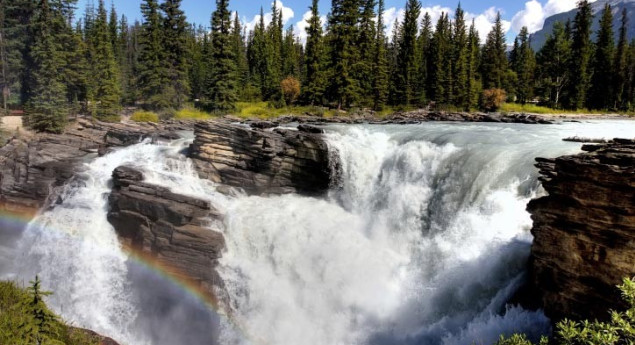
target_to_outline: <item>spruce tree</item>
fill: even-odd
[[[378,14],[375,32],[376,32],[373,67],[373,109],[377,111],[382,110],[387,100],[389,87],[388,84],[389,79],[388,72],[388,67],[385,31],[384,18],[383,18],[385,9],[384,0],[379,0],[378,5]]]
[[[583,107],[585,102],[592,72],[590,65],[592,52],[591,31],[591,25],[593,17],[590,4],[587,0],[583,0],[578,3],[578,11],[575,18],[572,30],[572,51],[571,55],[576,58],[570,60],[570,72],[571,80],[569,92],[569,102],[568,107],[572,109],[578,109]]]
[[[478,70],[479,72],[480,42],[480,38],[475,26],[475,22],[473,18],[469,31],[468,40],[467,74],[465,87],[467,95],[466,102],[463,110],[468,111],[473,107],[477,105],[481,87]]]
[[[109,36],[111,40],[111,44],[113,48],[113,52],[116,59],[118,63],[120,61],[121,51],[120,47],[118,43],[119,31],[119,23],[117,14],[116,9],[113,2],[111,3],[111,7],[109,20],[108,24]]]
[[[282,97],[280,86],[282,61],[282,13],[277,7],[277,1],[274,0],[272,7],[272,19],[266,31],[266,41],[264,48],[265,66],[265,70],[263,82],[263,99],[273,101],[274,105],[281,105]]]
[[[163,96],[168,107],[178,109],[182,107],[187,100],[190,93],[190,87],[188,77],[189,64],[188,63],[190,52],[187,46],[187,24],[185,15],[181,8],[181,0],[167,0],[160,6],[164,14],[162,36],[164,57],[162,70],[165,72],[165,78],[167,82],[163,89]]]
[[[312,0],[311,12],[311,16],[308,21],[308,26],[306,29],[307,37],[305,58],[306,70],[306,85],[303,91],[305,103],[312,105],[321,105],[323,102],[326,83],[324,68],[324,46],[322,32],[322,25],[319,15],[318,4],[318,0]]]
[[[25,317],[15,330],[18,338],[22,340],[24,344],[53,345],[62,344],[58,340],[60,333],[60,324],[56,315],[48,309],[44,301],[44,297],[51,295],[53,293],[41,290],[41,282],[37,275],[34,281],[30,281],[31,285],[27,288],[28,298],[22,301],[19,307],[25,311]]]
[[[499,11],[496,18],[495,25],[489,33],[482,51],[481,68],[481,72],[484,89],[497,88],[502,88],[504,84],[507,71],[507,62],[505,36],[503,31],[501,15]]]
[[[406,4],[405,11],[404,20],[401,26],[400,38],[398,42],[399,46],[397,75],[395,79],[397,83],[396,88],[395,100],[398,104],[405,105],[411,105],[415,98],[416,79],[418,70],[416,63],[417,59],[416,54],[416,45],[418,30],[418,20],[420,13],[421,5],[418,0],[409,0]]]
[[[628,19],[627,9],[623,9],[622,13],[620,30],[619,31],[619,38],[614,61],[613,84],[614,98],[613,107],[620,110],[627,110],[627,106],[628,96],[627,92],[628,88],[627,86],[628,80],[628,43],[627,39]]]
[[[255,84],[260,90],[260,95],[263,99],[267,93],[266,79],[268,71],[267,66],[267,41],[268,43],[264,18],[264,12],[261,7],[260,14],[260,19],[257,25],[255,26],[252,37],[248,46],[248,60],[250,68],[250,74]]]
[[[228,9],[229,0],[216,0],[216,9],[212,16],[212,43],[211,41],[212,61],[211,74],[207,84],[207,106],[209,110],[217,112],[228,112],[234,110],[237,99],[236,65],[231,42],[231,22],[230,13]]]
[[[591,109],[607,109],[614,105],[613,96],[613,67],[615,51],[614,35],[613,30],[613,18],[611,6],[607,3],[604,8],[597,37],[597,41],[595,45],[593,61],[591,65],[592,71],[591,85],[587,100],[587,106]]]
[[[431,45],[431,52],[432,56],[429,73],[429,92],[431,99],[438,103],[443,104],[447,103],[446,94],[446,82],[449,77],[447,76],[448,70],[448,66],[451,66],[451,62],[446,60],[451,50],[451,34],[449,31],[449,19],[447,14],[443,13],[437,23],[436,28]]]
[[[517,41],[519,46],[515,58],[515,63],[512,65],[516,73],[518,82],[516,86],[516,92],[518,100],[523,105],[533,97],[533,85],[534,81],[535,59],[534,53],[531,47],[529,39],[529,35],[527,27],[523,27],[520,32]]]
[[[366,105],[373,105],[373,62],[375,58],[375,52],[374,54],[376,36],[375,27],[375,12],[376,0],[363,0],[362,9],[360,17],[359,32],[356,46],[359,51],[359,58],[355,63],[353,67],[355,75],[359,82],[360,92],[360,103]]]
[[[234,19],[231,32],[231,39],[233,52],[236,59],[237,73],[237,79],[239,90],[244,90],[246,89],[249,77],[249,68],[247,60],[246,49],[243,34],[243,30],[238,13],[236,13]]]
[[[118,66],[115,59],[112,46],[112,41],[109,36],[107,14],[104,3],[104,0],[100,0],[95,21],[93,44],[93,57],[91,62],[93,67],[91,78],[90,96],[89,97],[92,101],[94,115],[97,119],[105,121],[118,121],[120,108],[121,94]]]
[[[31,34],[33,38],[33,44],[30,51],[30,59],[32,63],[30,67],[31,94],[26,105],[27,124],[36,131],[42,131],[60,133],[64,130],[67,114],[66,90],[59,72],[63,70],[64,63],[61,43],[55,37],[53,29],[55,18],[47,0],[40,0],[37,10],[37,14],[31,27]]]
[[[352,67],[359,58],[359,52],[354,45],[358,34],[359,8],[360,0],[333,0],[328,25],[328,40],[330,56],[329,63],[329,80],[330,82],[329,93],[330,98],[337,106],[339,110],[343,107],[347,107],[359,100],[359,82],[353,73]]]
[[[429,65],[432,63],[431,46],[433,31],[431,17],[427,11],[424,15],[421,26],[421,31],[418,38],[417,45],[417,51],[418,59],[417,63],[418,67],[417,84],[416,90],[418,94],[417,96],[419,104],[423,104],[429,100],[427,91],[428,81],[428,75]]]
[[[284,37],[282,47],[282,70],[281,75],[286,78],[290,76],[295,78],[299,80],[301,77],[300,55],[301,51],[298,47],[295,36],[294,31],[291,25],[287,30]]]
[[[571,53],[571,44],[564,25],[560,22],[555,22],[552,32],[548,37],[545,44],[536,57],[539,70],[539,84],[541,85],[542,95],[549,100],[549,106],[553,108],[560,108],[562,105],[563,94],[571,79],[570,70],[565,67],[570,65]]]
[[[137,86],[144,100],[147,107],[153,109],[160,109],[169,107],[169,103],[164,97],[163,92],[163,88],[166,82],[166,75],[163,63],[165,54],[162,43],[162,29],[161,25],[162,21],[157,0],[145,0],[141,5],[141,9],[144,19],[140,39],[141,50],[139,54],[138,63],[138,75]]]
[[[467,29],[464,16],[464,12],[459,3],[459,5],[455,13],[454,25],[453,46],[453,60],[452,65],[453,73],[452,78],[454,87],[453,88],[453,103],[460,108],[464,108],[468,106],[469,100],[469,96],[467,88],[466,89],[468,74],[468,62],[469,46]]]

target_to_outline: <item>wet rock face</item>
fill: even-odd
[[[607,309],[623,307],[619,292],[615,286],[621,283],[623,278],[635,276],[635,141],[617,139],[605,145],[584,145],[585,153],[553,159],[537,159],[542,176],[541,181],[549,195],[529,202],[528,209],[534,221],[532,232],[535,238],[532,250],[531,282],[536,287],[546,314],[556,321],[564,317],[579,319],[604,319],[608,317]]]
[[[278,128],[268,130],[221,122],[201,122],[195,126],[195,139],[190,149],[190,156],[194,161],[201,177],[231,186],[240,187],[250,194],[274,194],[297,193],[308,195],[319,195],[325,193],[330,185],[334,162],[329,153],[328,146],[316,127],[310,131],[300,131]]]
[[[215,268],[225,245],[224,238],[220,232],[210,230],[206,225],[221,215],[206,201],[173,193],[165,188],[143,182],[143,174],[133,168],[119,167],[113,171],[113,190],[109,197],[109,205],[108,220],[114,227],[122,242],[142,255],[147,255],[156,260],[168,271],[179,278],[199,284],[210,296],[214,297],[214,287],[222,287],[222,282]]]

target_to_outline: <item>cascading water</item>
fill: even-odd
[[[37,273],[54,293],[50,301],[53,308],[74,324],[106,334],[125,344],[212,344],[216,338],[222,344],[450,344],[491,343],[502,333],[524,331],[534,335],[548,332],[548,321],[542,314],[504,305],[522,282],[531,241],[531,221],[524,209],[528,200],[541,192],[533,164],[533,157],[551,157],[579,151],[579,144],[561,142],[562,138],[575,135],[590,137],[630,137],[635,131],[633,122],[608,121],[547,126],[496,124],[433,123],[403,126],[329,126],[326,135],[331,149],[341,158],[342,181],[323,199],[290,195],[266,197],[248,196],[227,197],[216,192],[213,184],[198,178],[189,160],[180,153],[189,140],[181,140],[168,145],[141,143],[90,161],[79,177],[69,184],[55,208],[43,212],[25,231],[14,254],[13,279],[29,280]],[[110,175],[115,167],[129,163],[143,170],[148,182],[171,188],[176,192],[208,199],[225,214],[224,234],[228,245],[219,269],[231,299],[232,322],[222,319],[169,283],[137,266],[122,250],[106,217]]]

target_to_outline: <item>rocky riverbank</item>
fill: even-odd
[[[188,124],[175,122],[160,125],[152,124],[130,124],[95,122],[80,119],[62,134],[51,134],[43,133],[33,134],[25,133],[11,137],[6,144],[0,148],[0,210],[8,210],[14,212],[25,212],[39,209],[47,204],[47,200],[52,203],[57,190],[75,174],[81,170],[81,164],[85,159],[108,152],[111,148],[131,145],[147,138],[154,140],[171,140],[179,137],[174,131],[188,128]]]
[[[583,145],[581,154],[550,159],[538,158],[537,166],[540,170],[542,183],[549,195],[529,202],[528,209],[534,221],[532,232],[534,239],[531,254],[530,280],[547,315],[555,321],[565,317],[579,319],[605,319],[609,316],[606,311],[610,308],[619,308],[623,306],[619,292],[615,286],[625,277],[635,276],[635,141],[616,139],[606,144]]]

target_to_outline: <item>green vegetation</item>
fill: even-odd
[[[207,120],[212,118],[212,114],[197,109],[192,107],[186,107],[176,112],[174,118],[181,120]]]
[[[33,344],[48,345],[96,345],[100,343],[100,338],[79,329],[68,326],[45,305],[44,298],[52,293],[41,290],[41,282],[37,276],[35,280],[30,282],[30,286],[26,289],[20,288],[15,282],[0,281],[0,344],[29,345]]]
[[[319,12],[317,0],[311,0],[305,45],[292,27],[284,27],[280,3],[274,0],[270,15],[261,10],[260,20],[249,33],[237,14],[232,14],[230,0],[217,0],[210,24],[195,26],[189,23],[181,7],[182,0],[141,0],[142,21],[131,24],[123,15],[120,19],[114,6],[107,12],[104,0],[99,0],[96,7],[89,1],[82,18],[75,18],[77,0],[0,0],[0,84],[4,110],[23,107],[28,117],[27,125],[38,131],[61,132],[70,114],[89,114],[100,120],[118,121],[122,106],[137,106],[161,114],[174,115],[189,104],[219,115],[237,113],[241,116],[268,116],[273,113],[295,113],[305,107],[331,108],[355,113],[354,109],[408,109],[434,105],[439,109],[494,109],[483,96],[483,90],[503,89],[507,101],[573,111],[586,109],[626,113],[635,109],[635,43],[627,41],[628,13],[622,13],[622,24],[617,33],[613,32],[611,6],[605,6],[596,41],[592,41],[592,14],[588,0],[578,2],[579,11],[573,22],[557,23],[543,48],[537,53],[532,50],[527,28],[521,29],[508,55],[502,19],[498,16],[484,43],[480,41],[474,20],[466,22],[467,15],[459,4],[453,18],[443,12],[435,25],[429,13],[422,13],[421,0],[405,0],[404,17],[394,25],[392,38],[388,39],[381,14],[385,9],[384,0],[332,0],[329,14]],[[180,116],[206,118],[188,109]]]
[[[137,111],[131,116],[130,120],[137,122],[152,122],[156,123],[159,122],[159,115],[153,112],[147,111]]]
[[[632,279],[624,279],[623,284],[619,286],[624,300],[629,306],[625,312],[610,311],[611,318],[609,322],[589,321],[576,322],[569,320],[564,320],[558,323],[556,331],[553,339],[544,338],[540,340],[540,345],[617,345],[635,344],[635,281]],[[534,345],[523,335],[517,335],[506,338],[502,336],[496,345]]]

